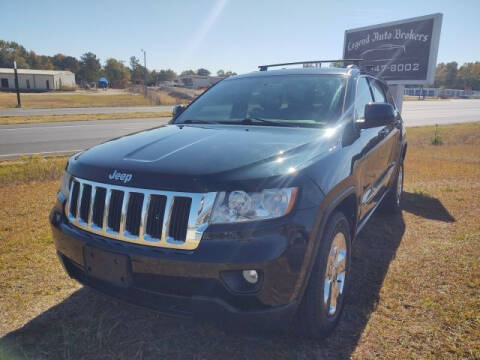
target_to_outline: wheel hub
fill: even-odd
[[[328,315],[333,316],[337,312],[339,298],[343,293],[346,276],[346,263],[347,253],[346,240],[343,233],[338,233],[334,238],[328,255],[327,266],[324,281],[324,304],[328,311]]]

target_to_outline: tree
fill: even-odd
[[[146,71],[147,75],[147,84],[149,81],[149,76],[148,69],[145,69],[145,67],[141,65],[139,59],[138,59],[134,56],[133,55],[130,59],[131,79],[132,82],[136,84],[140,84],[144,82],[145,74]]]
[[[217,71],[217,76],[223,77],[224,75],[225,77],[225,73],[223,69],[221,69]]]
[[[200,76],[209,76],[211,74],[209,70],[202,68],[201,68],[197,70],[196,74]]]
[[[54,68],[54,66],[50,57],[42,55],[37,57],[38,61],[36,68],[38,69],[47,70],[53,70]]]
[[[119,61],[113,58],[108,58],[104,67],[104,72],[105,76],[110,83],[114,88],[123,88],[129,83],[130,79],[130,72],[129,68],[125,66]]]
[[[28,61],[27,62],[28,53],[24,47],[15,42],[11,42],[0,40],[0,67],[4,67],[13,68],[13,62],[16,61],[19,68],[29,68]]]
[[[457,88],[461,88],[464,89],[468,87],[474,90],[480,89],[480,62],[476,62],[474,63],[466,63],[459,68],[457,74]]]
[[[458,64],[455,62],[451,62],[449,63],[441,63],[437,65],[435,81],[434,87],[450,88],[456,88],[456,79]]]
[[[157,75],[154,77],[156,82],[168,81],[172,81],[176,79],[177,78],[177,74],[172,70],[171,69],[163,70],[163,69],[154,75]]]
[[[78,60],[74,57],[70,56],[66,56],[62,54],[57,54],[53,56],[52,61],[53,64],[55,69],[60,70],[67,70],[76,73],[79,71],[80,65]]]
[[[92,52],[88,52],[81,56],[79,66],[80,64],[79,75],[79,80],[90,82],[94,82],[98,80],[98,78],[101,68],[100,60]]]
[[[196,75],[195,71],[191,70],[184,70],[186,71],[182,71],[181,76]]]
[[[227,76],[234,76],[238,74],[235,72],[233,72],[229,70],[229,72],[228,70],[225,74],[225,76],[229,77]]]

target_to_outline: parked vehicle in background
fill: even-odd
[[[84,284],[133,303],[171,314],[203,317],[225,323],[231,321],[257,326],[283,327],[295,320],[308,336],[321,337],[329,333],[339,321],[349,289],[352,242],[380,204],[385,211],[399,212],[403,189],[404,161],[407,144],[402,120],[385,83],[353,65],[345,68],[315,68],[268,70],[271,66],[261,66],[262,71],[228,78],[211,87],[187,107],[176,106],[171,124],[106,142],[70,158],[50,218],[59,257],[69,275]]]

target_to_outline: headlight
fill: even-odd
[[[67,197],[68,197],[69,193],[72,176],[68,173],[65,170],[62,176],[60,191],[62,193]]]
[[[294,204],[297,193],[297,188],[283,188],[281,189],[267,189],[260,192],[249,193],[242,191],[222,192],[218,193],[209,223],[227,223],[269,219],[276,218],[288,214],[291,210]]]

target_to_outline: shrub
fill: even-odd
[[[435,131],[434,135],[431,139],[430,144],[436,146],[441,145],[443,144],[443,140],[439,134],[438,133],[438,123],[435,127]]]

